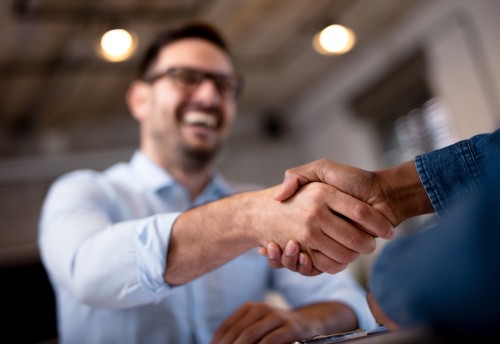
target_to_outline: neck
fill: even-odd
[[[192,201],[199,195],[210,181],[212,177],[212,173],[213,167],[211,161],[207,160],[203,161],[198,160],[194,157],[187,154],[155,154],[156,150],[148,150],[146,146],[142,146],[143,152],[147,155],[157,164],[165,170],[178,182],[185,187],[186,187],[189,193],[190,199]]]
[[[207,167],[203,169],[198,170],[188,169],[182,167],[178,165],[171,165],[169,166],[163,166],[172,176],[175,180],[185,187],[186,187],[189,192],[190,200],[194,201],[198,195],[202,194],[201,193],[210,181],[212,177],[211,168]]]

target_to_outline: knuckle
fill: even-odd
[[[328,162],[329,161],[325,158],[321,158],[317,160],[316,159],[316,164],[320,166],[325,166]]]
[[[359,253],[349,250],[344,250],[343,252],[338,254],[337,260],[340,264],[344,265],[348,264],[352,262],[359,257]]]
[[[294,176],[296,175],[296,169],[294,168],[289,168],[285,170],[284,175],[285,177]]]
[[[347,240],[345,246],[351,250],[358,252],[364,251],[363,250],[363,241],[360,236],[356,235],[351,235]]]
[[[352,209],[353,209],[353,215],[356,219],[360,219],[364,218],[369,214],[370,210],[370,206],[360,201],[355,203]]]
[[[318,270],[322,271],[329,274],[334,274],[339,272],[346,268],[347,265],[336,262],[333,263],[331,262],[327,263],[322,263],[318,264]]]
[[[376,247],[376,241],[374,237],[371,237],[369,241],[368,239],[368,244],[365,246],[367,246],[365,251],[361,253],[368,254],[373,253],[375,251]]]
[[[372,236],[367,234],[357,233],[355,234],[357,235],[352,236],[349,241],[347,246],[357,253],[361,253],[366,254],[372,253],[375,250],[376,246],[375,238]]]
[[[318,222],[320,218],[320,213],[319,209],[315,208],[311,208],[304,212],[304,223],[308,229],[315,226]],[[310,234],[310,232],[306,230],[306,234]]]

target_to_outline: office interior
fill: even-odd
[[[138,144],[138,127],[126,109],[124,94],[134,75],[141,51],[155,32],[170,24],[190,19],[208,20],[218,26],[228,40],[239,70],[245,77],[245,90],[239,101],[239,114],[232,134],[217,161],[218,168],[227,178],[268,186],[279,184],[286,169],[323,158],[372,170],[383,168],[411,159],[416,155],[499,127],[500,117],[500,0],[315,0],[314,4],[306,0],[195,0],[103,1],[10,0],[0,3],[0,214],[0,267],[4,326],[26,342],[57,341],[53,295],[39,258],[37,246],[37,225],[40,207],[48,187],[57,176],[78,168],[104,169],[116,162],[129,159]],[[116,26],[126,27],[136,32],[137,52],[124,62],[106,62],[97,55],[96,39],[104,30]],[[310,43],[316,31],[332,23],[347,25],[357,35],[353,50],[341,55],[319,55]],[[377,250],[348,267],[364,284]],[[411,230],[427,218],[417,218],[401,224],[401,232]],[[380,239],[378,249],[385,243]]]

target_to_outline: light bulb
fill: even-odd
[[[135,50],[137,44],[137,40],[135,36],[127,31],[123,29],[114,29],[106,32],[102,37],[100,43],[100,51],[102,56],[107,60],[113,62],[118,62],[123,61],[127,59],[132,55]]]
[[[348,28],[340,25],[334,24],[336,25],[331,25],[325,28],[314,36],[313,43],[315,50],[322,54],[337,54],[343,54],[351,50],[355,43],[355,36],[353,32]]]

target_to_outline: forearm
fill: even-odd
[[[208,272],[213,270],[257,245],[254,232],[248,230],[250,199],[246,194],[233,196],[192,209],[179,216],[173,227],[167,254],[167,263],[164,277],[166,282],[172,285],[184,284]]]
[[[220,266],[255,246],[265,246],[270,242],[277,243],[282,249],[290,239],[300,242],[300,249],[310,255],[313,264],[318,270],[330,273],[336,273],[342,270],[361,253],[371,253],[375,247],[373,235],[346,220],[348,218],[361,222],[375,223],[375,228],[382,232],[392,229],[390,222],[370,206],[332,187],[322,183],[310,183],[299,190],[296,195],[283,203],[274,198],[279,186],[259,191],[242,193],[207,204],[191,210],[181,215],[174,224],[168,249],[164,279],[170,286],[186,283]]]

